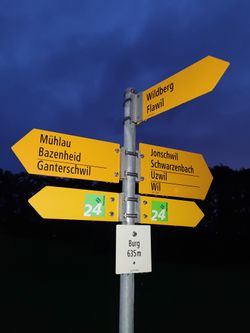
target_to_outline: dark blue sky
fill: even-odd
[[[233,168],[250,168],[250,113],[249,100],[250,80],[249,76],[250,60],[250,2],[234,0],[220,1],[216,0],[169,0],[123,1],[71,0],[0,0],[0,108],[1,112],[0,131],[0,167],[16,172],[24,170],[11,150],[11,146],[33,128],[43,129],[102,140],[123,143],[123,92],[128,87],[133,87],[138,92],[144,90],[190,65],[208,55],[214,56],[230,62],[230,66],[213,92],[155,117],[137,127],[137,141],[162,146],[195,152],[203,154],[209,166],[223,164]]]

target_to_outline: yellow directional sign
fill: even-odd
[[[28,173],[40,175],[61,177],[101,181],[119,183],[120,161],[120,144],[97,140],[37,129],[33,129],[14,145],[13,144],[12,149]]]
[[[169,226],[180,226],[195,227],[200,221],[204,216],[203,212],[198,207],[195,202],[189,201],[169,199],[153,197],[140,196],[140,223],[145,224],[153,224]]]
[[[230,63],[226,61],[210,56],[208,56],[195,63],[174,75],[166,79],[144,91],[139,94],[142,106],[142,118],[138,121],[143,121],[175,107],[212,91],[228,67]]]
[[[207,165],[202,155],[194,153],[140,143],[139,146],[139,150],[142,157],[140,161],[141,176],[143,180],[139,182],[139,192],[145,194],[150,194],[162,196],[179,197],[183,198],[204,199],[211,184],[213,178]]]
[[[103,221],[112,222],[119,221],[119,194],[117,193],[97,191],[68,188],[49,186],[45,186],[45,187],[28,200],[31,205],[39,214],[42,218],[49,219],[85,220],[94,221]]]

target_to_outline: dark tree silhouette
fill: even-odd
[[[248,252],[250,237],[250,169],[233,170],[226,166],[220,165],[211,169],[214,178],[206,199],[202,201],[196,201],[206,216],[195,229],[176,227],[169,227],[153,226],[152,235],[155,240],[155,254],[160,257],[169,256],[173,253],[184,256],[194,256],[197,247],[208,253],[219,256],[225,256],[239,253],[243,258]],[[0,232],[10,235],[30,237],[46,238],[61,237],[65,239],[84,238],[87,243],[91,237],[103,247],[103,232],[108,239],[105,246],[109,248],[108,244],[114,239],[108,231],[112,224],[98,224],[98,232],[94,231],[95,222],[84,223],[65,221],[46,220],[46,224],[27,202],[30,197],[47,185],[118,192],[122,191],[121,184],[115,184],[69,179],[29,175],[23,172],[16,174],[0,169]],[[86,235],[90,232],[92,236]]]

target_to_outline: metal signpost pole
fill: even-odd
[[[124,162],[126,169],[124,172],[122,189],[124,197],[123,196],[124,214],[122,224],[133,225],[136,217],[135,198],[136,168],[136,125],[133,121],[134,104],[134,100],[136,96],[133,89],[130,88],[125,91],[124,110]],[[119,333],[134,333],[134,273],[128,274],[120,274],[120,302]]]

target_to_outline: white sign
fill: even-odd
[[[139,273],[148,272],[152,272],[151,257],[151,226],[133,225],[116,225],[116,274]]]

